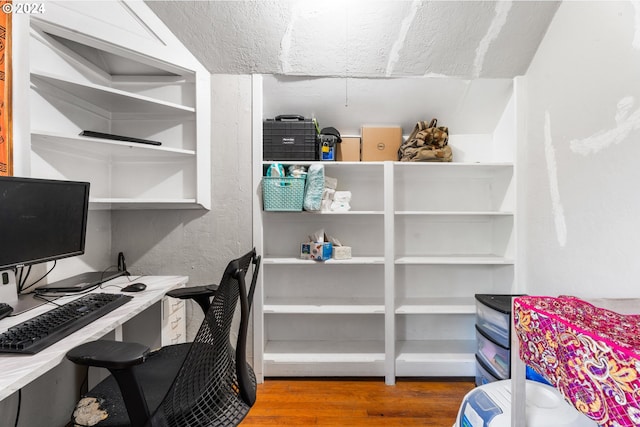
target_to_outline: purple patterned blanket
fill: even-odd
[[[513,313],[516,333],[520,343],[520,358],[554,385],[577,409],[603,427],[640,426],[640,315],[625,315],[595,306],[581,299],[565,296],[557,297],[527,296],[515,298]]]

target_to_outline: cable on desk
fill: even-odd
[[[89,367],[87,366],[85,370],[85,375],[83,381],[80,386],[80,391],[79,396],[81,396],[85,393],[88,392],[88,381]]]
[[[46,295],[43,295],[35,293],[34,292],[33,297],[34,299],[38,299],[47,302],[45,303],[50,303],[56,306],[60,307],[62,305],[55,302],[53,301],[56,299],[60,297],[58,296],[54,297],[54,299],[50,299],[52,300],[46,298]]]
[[[21,403],[21,389],[19,389],[18,392],[18,398],[17,411],[16,415],[15,422],[14,426],[17,427],[18,425],[20,413]]]
[[[108,284],[108,282],[105,282],[99,285],[100,290],[101,289],[105,289],[111,287],[115,287],[119,289],[123,289],[126,285],[112,283]],[[133,281],[138,281],[145,277],[144,275],[138,276],[136,276],[135,280],[128,274],[123,276],[122,277],[126,278],[129,283],[129,284],[135,282]]]
[[[104,275],[110,270],[114,268],[117,268],[117,265],[110,265],[110,266],[102,270],[101,275],[100,281],[102,282],[104,279]]]
[[[19,283],[18,288],[18,292],[20,295],[24,291],[32,287],[49,275],[56,266],[58,260],[54,260],[52,267],[41,277],[37,280],[32,283],[28,286],[25,287],[26,281],[30,273],[30,267],[22,283]]]
[[[121,289],[122,289],[122,286],[113,283],[107,284],[110,281],[102,282],[102,281],[106,272],[113,268],[118,268],[118,271],[121,271],[120,266],[116,265],[111,265],[102,271],[102,275],[100,280],[99,289],[105,289],[109,287],[115,287]],[[128,272],[125,272],[124,277],[131,282],[132,280],[130,277]]]
[[[23,285],[23,279],[24,267],[17,267],[16,270],[16,279],[18,287],[18,291],[20,291]],[[30,272],[31,266],[29,266],[25,277],[24,279],[25,281]]]

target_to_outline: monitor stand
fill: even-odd
[[[17,315],[36,307],[48,302],[40,298],[35,298],[33,294],[22,295],[18,296],[17,291],[17,286],[15,278],[15,274],[13,270],[0,271],[0,302],[4,302],[10,305],[14,309],[11,315]]]
[[[15,274],[13,270],[4,270],[0,272],[0,302],[6,303],[10,305],[15,309],[13,306],[18,300],[16,279]]]
[[[46,297],[46,301],[43,297],[37,297],[36,294],[27,294],[25,295],[20,295],[15,305],[10,303],[14,309],[11,315],[17,315],[25,312],[36,307],[43,305],[49,302],[58,298],[59,297]]]

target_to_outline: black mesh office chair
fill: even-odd
[[[245,417],[255,400],[256,386],[255,375],[246,360],[246,342],[250,308],[261,258],[253,250],[240,258],[230,262],[214,295],[201,327],[192,343],[168,346],[150,354],[148,347],[138,344],[99,340],[76,347],[67,354],[67,358],[78,364],[108,368],[112,374],[83,397],[76,407],[72,421],[76,425],[108,427],[115,426],[190,426],[235,426]],[[240,321],[235,349],[231,341],[231,324],[239,302],[240,308]],[[248,294],[244,277],[252,264],[255,268]]]
[[[169,291],[166,295],[174,298],[186,300],[187,299],[191,299],[199,305],[205,315],[206,315],[211,303],[211,299],[215,294],[218,285],[214,284],[208,284],[210,285],[194,286],[180,288]],[[259,268],[254,268],[252,279],[248,295],[249,309],[251,309],[257,276]],[[255,247],[252,252],[253,254],[252,262],[254,265],[259,264],[259,258],[255,253]],[[245,275],[247,272],[245,268]]]

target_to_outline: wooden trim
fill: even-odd
[[[13,175],[12,118],[12,99],[11,94],[12,84],[11,73],[12,69],[11,54],[11,15],[0,10],[0,38],[4,38],[3,46],[0,46],[0,149],[0,176],[9,176]],[[5,1],[0,2],[3,5],[12,1]]]

